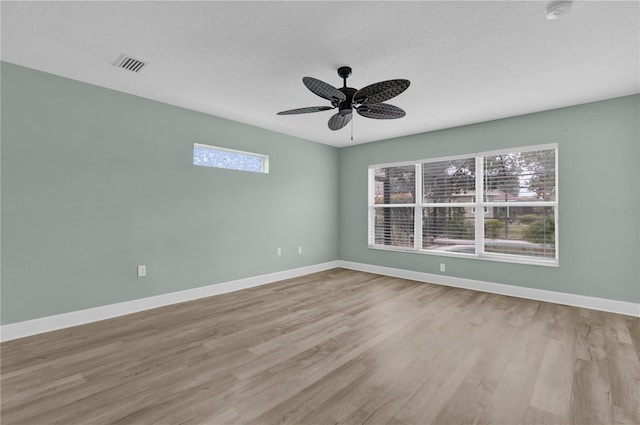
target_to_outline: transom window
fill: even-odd
[[[193,154],[193,165],[202,166],[252,172],[261,173],[269,173],[268,162],[268,156],[264,155],[240,151],[224,148],[194,143]]]
[[[489,259],[512,262],[551,265],[558,265],[557,237],[558,233],[557,144],[391,164],[373,165],[369,167],[369,237],[368,244],[370,248],[406,251],[431,254]]]

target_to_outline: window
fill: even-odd
[[[537,264],[558,265],[557,236],[557,145],[547,145],[529,148],[391,164],[369,166],[369,247],[373,248]]]
[[[415,240],[415,195],[416,189],[415,166],[384,167],[374,170],[374,200],[375,206],[372,210],[373,216],[374,244],[381,245],[413,248]]]
[[[202,166],[261,173],[268,173],[268,156],[264,155],[199,144],[194,143],[193,154],[193,165]]]

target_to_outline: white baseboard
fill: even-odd
[[[337,261],[339,267],[354,270],[424,282],[497,294],[578,307],[632,316],[640,317],[640,303],[636,303],[558,292],[482,281],[407,270],[346,261]]]
[[[262,275],[216,284],[128,301],[55,315],[0,326],[0,341],[7,341],[47,332],[94,322],[151,309],[211,296],[240,290],[301,276],[338,267],[338,260],[324,263]]]
[[[39,318],[0,326],[0,341],[7,341],[42,333],[85,324],[160,307],[249,288],[305,275],[338,267],[423,282],[529,299],[586,308],[631,316],[640,317],[640,304],[517,286],[461,278],[346,261],[333,261],[324,263],[257,276],[134,300]]]

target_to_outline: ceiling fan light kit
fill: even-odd
[[[279,112],[278,115],[291,115],[325,111],[338,108],[338,112],[329,119],[328,126],[331,130],[338,130],[345,127],[352,119],[354,109],[363,117],[375,119],[395,119],[404,117],[406,113],[400,108],[384,102],[395,97],[405,91],[410,86],[410,81],[405,79],[398,79],[379,82],[365,87],[359,90],[347,86],[347,78],[352,74],[352,69],[346,65],[337,69],[339,77],[343,79],[343,88],[336,88],[320,80],[310,77],[303,77],[303,83],[311,92],[331,102],[331,106],[317,106],[300,108]]]

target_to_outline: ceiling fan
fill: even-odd
[[[338,89],[320,80],[310,77],[303,77],[303,83],[313,93],[331,102],[331,106],[316,106],[300,108],[278,112],[278,115],[291,115],[325,111],[338,108],[338,112],[329,119],[328,126],[332,130],[339,130],[348,124],[352,119],[354,109],[363,117],[375,119],[395,119],[404,117],[406,113],[400,108],[384,102],[395,97],[405,91],[410,86],[410,81],[405,79],[399,79],[384,81],[372,84],[359,90],[347,86],[347,78],[352,74],[352,69],[346,65],[337,69],[338,74],[343,80],[343,87]]]

